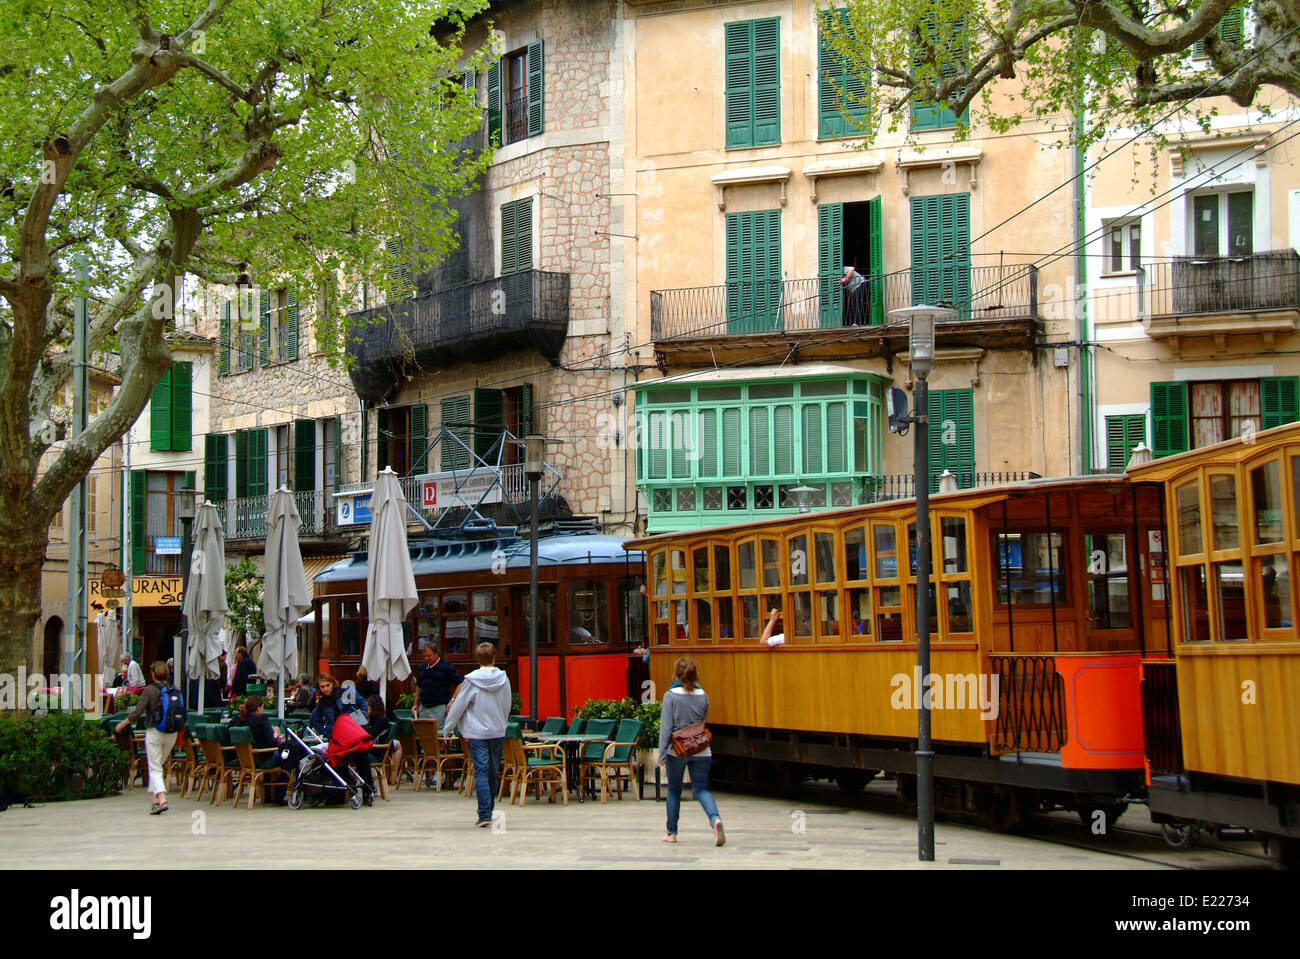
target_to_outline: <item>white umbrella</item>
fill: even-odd
[[[198,710],[204,709],[205,679],[216,679],[219,675],[219,658],[221,651],[218,636],[227,608],[225,591],[224,534],[220,517],[214,504],[205,502],[199,507],[195,520],[196,530],[188,589],[184,597],[183,610],[189,625],[189,640],[186,652],[186,674],[199,682]]]
[[[291,492],[282,486],[272,496],[268,512],[268,536],[265,554],[265,578],[263,608],[265,629],[258,664],[259,673],[266,679],[278,679],[277,713],[280,719],[284,714],[284,674],[296,675],[298,670],[297,621],[311,605],[311,595],[305,577],[298,538],[298,530],[301,520]]]
[[[106,685],[111,684],[115,675],[115,665],[120,657],[117,618],[111,610],[106,612],[101,611],[96,617],[98,662]]]
[[[405,649],[402,623],[418,600],[408,549],[406,522],[407,503],[394,472],[387,467],[377,478],[370,503],[372,517],[368,550],[367,596],[369,607],[369,622],[362,662],[369,677],[380,684],[381,695],[386,695],[386,684],[389,679],[404,680],[411,672]]]

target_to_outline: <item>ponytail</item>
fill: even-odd
[[[687,692],[692,692],[698,687],[698,673],[696,664],[691,658],[682,657],[676,661],[674,670],[676,679],[680,681]]]

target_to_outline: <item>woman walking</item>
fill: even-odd
[[[167,812],[166,780],[163,769],[163,764],[173,751],[177,738],[177,732],[163,732],[152,724],[145,730],[145,743],[148,772],[148,790],[154,797],[151,814],[156,815]],[[119,734],[143,715],[149,717],[151,724],[160,722],[162,706],[162,700],[168,689],[167,680],[169,670],[166,662],[156,661],[151,665],[151,674],[155,682],[144,688],[136,705],[126,718],[116,725],[115,730]]]
[[[690,725],[706,721],[709,710],[709,697],[698,684],[697,666],[692,659],[682,657],[676,661],[674,672],[679,685],[672,685],[665,695],[662,708],[659,749],[659,764],[666,766],[668,781],[667,808],[667,831],[662,841],[676,843],[684,772],[689,769],[693,795],[700,802],[710,823],[717,847],[725,844],[723,825],[714,799],[708,788],[708,778],[711,765],[711,749],[706,748],[690,756],[679,757],[671,749],[671,734]]]

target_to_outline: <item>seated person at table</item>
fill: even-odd
[[[780,610],[771,609],[769,621],[765,628],[759,644],[771,648],[786,644],[786,640],[783,629],[778,629],[778,623],[782,623]]]
[[[281,740],[276,734],[269,719],[264,715],[264,699],[256,694],[248,697],[241,708],[246,711],[245,725],[251,730],[254,749],[275,749],[258,759],[258,767],[264,769],[283,768],[287,771],[292,767],[292,763],[286,764],[282,759],[279,748]],[[281,805],[285,798],[286,783],[272,786],[268,801]]]
[[[318,676],[316,703],[311,716],[310,725],[328,740],[331,736],[335,722],[344,714],[350,712],[350,707],[342,701],[343,697],[334,677],[328,673],[322,673]],[[373,796],[374,790],[371,781],[370,760],[368,750],[363,749],[349,753],[346,757],[347,764],[355,769],[365,787],[364,802],[368,805],[373,805]]]
[[[298,677],[298,685],[289,702],[290,707],[296,710],[307,710],[312,707],[314,697],[308,674],[304,673]]]
[[[367,728],[376,747],[382,747],[389,739],[394,730],[387,714],[386,706],[378,695],[371,695],[367,700],[368,723]],[[371,750],[371,759],[378,759],[380,750]]]

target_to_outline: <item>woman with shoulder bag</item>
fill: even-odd
[[[676,681],[665,694],[662,708],[659,749],[659,764],[666,766],[668,781],[667,808],[667,831],[662,841],[676,843],[684,772],[689,769],[693,795],[701,804],[709,820],[717,847],[725,844],[723,825],[714,799],[708,788],[708,777],[711,764],[710,738],[704,723],[709,713],[709,698],[699,686],[696,664],[690,658],[678,658],[674,669]]]

